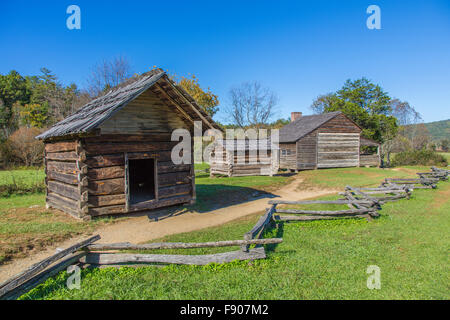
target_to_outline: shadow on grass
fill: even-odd
[[[192,205],[179,205],[162,209],[147,211],[144,213],[153,221],[158,221],[190,212],[205,213],[235,205],[266,198],[275,198],[277,196],[269,192],[247,187],[225,185],[223,184],[217,184],[213,185],[196,185],[196,203]]]
[[[267,237],[271,236],[275,238],[282,238],[284,233],[284,223],[276,223],[272,221],[270,224],[270,228],[269,228],[264,231],[263,238],[267,238]],[[270,253],[275,252],[275,251],[279,244],[275,243],[277,244],[269,244],[265,245],[266,252]]]

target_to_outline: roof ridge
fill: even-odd
[[[335,111],[326,113],[303,116],[290,123],[286,125],[280,129],[280,142],[284,142],[287,143],[297,141],[301,138],[318,128],[320,126],[334,118],[336,116],[343,113],[340,111]]]

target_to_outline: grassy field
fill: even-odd
[[[277,299],[450,299],[449,289],[450,285],[448,255],[449,241],[448,232],[450,225],[450,182],[440,182],[438,190],[416,190],[410,200],[404,200],[384,205],[379,219],[369,222],[362,220],[323,221],[286,223],[265,233],[265,237],[283,237],[284,243],[274,246],[267,246],[268,260],[201,266],[169,266],[161,268],[149,267],[112,269],[114,268],[82,270],[81,290],[68,290],[64,284],[68,275],[64,272],[46,282],[25,295],[23,299]],[[311,184],[318,180],[319,184],[314,186],[342,187],[346,184],[356,185],[369,185],[379,183],[381,177],[409,175],[421,168],[406,168],[392,172],[380,169],[343,169],[303,172]],[[209,241],[241,238],[243,233],[249,230],[259,217],[250,216],[222,226],[194,232],[166,237],[161,241]],[[369,265],[378,265],[381,270],[381,290],[369,290],[366,286],[367,277],[366,270]],[[192,251],[183,250],[161,251],[194,254],[198,253],[217,252],[217,249],[197,249]]]
[[[7,197],[11,195],[19,195],[37,193],[42,193],[45,191],[44,178],[44,170],[36,168],[38,169],[27,169],[5,170],[0,170],[0,199]]]

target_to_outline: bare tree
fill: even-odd
[[[423,123],[422,116],[407,102],[403,102],[398,99],[394,99],[391,101],[392,115],[396,117],[401,128],[399,131],[399,135],[405,138],[410,141],[410,145],[417,150],[424,148],[431,140],[431,136],[427,128]]]
[[[40,130],[36,128],[31,128],[21,127],[11,135],[8,139],[9,144],[11,148],[12,154],[15,158],[22,162],[26,166],[30,166],[41,163],[44,149],[44,144],[40,141],[35,139],[35,136],[39,134]]]
[[[93,68],[90,76],[87,81],[88,83],[88,89],[89,93],[93,96],[97,96],[101,94],[109,89],[118,85],[122,83],[132,76],[132,73],[130,64],[126,57],[119,56],[109,60],[104,60],[100,63],[96,64]]]
[[[417,124],[423,120],[420,114],[414,108],[410,106],[408,102],[404,101],[400,101],[399,99],[393,99],[390,104],[392,109],[392,115],[396,117],[399,125],[404,126],[413,124]]]
[[[231,105],[227,108],[234,124],[242,128],[249,127],[259,128],[267,124],[273,115],[278,102],[278,98],[276,94],[268,88],[263,86],[258,82],[254,81],[241,84],[240,86],[232,88],[229,93]]]
[[[318,96],[313,102],[310,107],[314,114],[321,114],[325,112],[332,105],[333,101],[334,98],[335,100],[335,94],[333,93],[329,93],[327,94]]]

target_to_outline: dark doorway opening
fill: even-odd
[[[129,172],[129,196],[130,204],[134,204],[155,199],[155,159],[147,159],[141,160],[129,160],[128,164]]]

